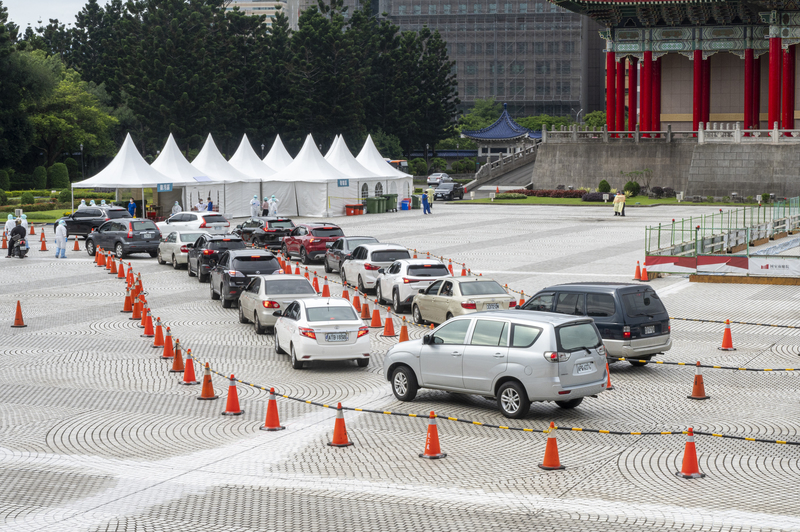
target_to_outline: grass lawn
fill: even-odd
[[[42,211],[37,212],[25,213],[27,217],[28,221],[38,223],[51,223],[64,216],[64,213],[69,211],[69,209],[58,209],[54,210]],[[4,212],[0,213],[0,217],[3,219],[7,218],[7,214],[15,214],[13,212]]]
[[[475,203],[492,203],[503,204],[552,205],[593,206],[602,206],[613,207],[613,203],[610,199],[608,203],[598,202],[585,202],[578,198],[562,198],[534,197],[532,196],[525,199],[511,200],[496,200],[493,202],[488,198],[459,201],[453,202],[466,204]],[[675,198],[666,198],[658,199],[643,197],[637,197],[626,200],[626,208],[635,207],[637,202],[642,206],[665,205],[677,205],[679,204]],[[705,202],[697,203],[682,201],[679,205],[712,206],[735,206],[740,207],[757,204],[725,203],[709,203]]]

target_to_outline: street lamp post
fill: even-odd
[[[261,157],[263,160],[264,154],[263,154],[265,146],[262,142],[261,147]]]
[[[429,148],[429,144],[426,143],[425,152],[426,171],[427,172],[429,171],[428,156]]]
[[[81,156],[81,163],[82,175],[82,179],[85,179],[84,168],[84,155],[83,153],[84,147],[83,143],[80,144]]]

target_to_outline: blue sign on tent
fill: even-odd
[[[173,190],[173,184],[171,183],[165,183],[161,184],[157,184],[157,192],[172,192]]]
[[[338,187],[349,187],[349,179],[338,179]]]

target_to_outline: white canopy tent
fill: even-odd
[[[337,212],[337,209],[343,212],[347,204],[360,203],[367,197],[390,193],[391,183],[398,179],[397,176],[391,176],[386,173],[382,175],[378,174],[359,163],[349,150],[343,137],[337,136],[325,158],[330,163],[337,169],[350,177],[348,187],[337,186],[337,196],[329,199],[333,212]]]
[[[206,198],[211,195],[211,185],[215,185],[221,182],[205,174],[186,160],[179,148],[171,133],[156,160],[152,163],[151,167],[168,177],[167,182],[172,184],[172,192],[159,191],[159,200],[164,208],[163,215],[167,217],[171,209],[171,204],[175,201],[179,201],[184,210],[190,210],[192,206],[190,199],[191,192],[195,190],[200,197]]]
[[[250,202],[255,195],[260,201],[261,182],[259,178],[250,176],[234,168],[222,155],[217,148],[210,133],[205,143],[199,154],[192,162],[193,166],[210,176],[214,176],[214,180],[223,183],[210,188],[212,194],[212,200],[218,198],[220,213],[225,213],[228,217],[249,216],[250,212]]]
[[[293,159],[285,148],[278,134],[276,138],[271,149],[263,159],[263,163],[270,167],[274,172],[278,172],[282,170],[292,163]]]
[[[398,202],[405,198],[410,198],[414,190],[412,176],[394,168],[381,156],[369,134],[359,154],[355,159],[359,163],[368,170],[372,172],[376,175],[385,175],[390,177],[387,180],[388,186],[385,192],[391,194],[398,194]]]
[[[246,134],[245,133],[236,152],[229,160],[230,165],[241,172],[262,181],[277,173],[273,168],[259,158],[253,149]]]

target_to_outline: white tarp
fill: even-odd
[[[165,175],[173,186],[173,193],[159,192],[159,201],[162,205],[164,216],[168,216],[174,201],[178,200],[184,210],[190,210],[200,197],[205,201],[208,197],[212,197],[214,202],[217,202],[216,192],[218,181],[195,167],[183,156],[172,134],[170,134],[164,146],[156,160],[150,166]],[[222,200],[221,191],[219,200]],[[178,187],[182,190],[174,190]]]
[[[246,134],[245,133],[237,150],[228,162],[236,169],[245,174],[263,181],[276,173],[274,169],[260,159],[253,149]]]
[[[277,135],[272,147],[268,153],[263,159],[263,163],[270,167],[274,172],[278,172],[282,170],[294,161],[285,148],[281,140],[279,135]]]
[[[337,136],[325,158],[334,167],[349,177],[347,184],[337,181],[336,188],[330,187],[329,203],[331,215],[344,215],[346,204],[362,204],[362,198],[387,193],[398,193],[390,190],[391,186],[398,177],[386,174],[379,175],[360,164],[352,154],[342,136]]]
[[[150,166],[142,157],[128,133],[120,150],[113,160],[101,171],[91,178],[71,184],[72,188],[130,188],[134,189],[143,188],[155,188],[158,184],[171,182],[170,178]]]
[[[360,164],[372,172],[376,175],[386,175],[391,177],[388,181],[388,185],[383,193],[398,194],[398,209],[400,203],[405,198],[410,198],[414,190],[412,176],[394,168],[381,156],[370,136],[368,136],[359,154],[356,159]]]
[[[212,195],[212,199],[219,196],[219,212],[232,217],[250,216],[250,202],[255,195],[261,201],[261,182],[259,178],[249,176],[233,167],[222,155],[217,148],[210,133],[205,143],[199,154],[192,162],[193,166],[222,183],[209,188],[218,195]]]

